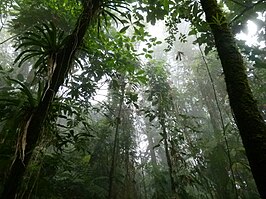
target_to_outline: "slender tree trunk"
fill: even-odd
[[[155,152],[153,147],[155,146],[152,135],[151,136],[152,130],[147,121],[145,121],[146,131],[147,138],[148,142],[148,147],[150,154],[152,166],[155,167],[157,166],[157,162]]]
[[[2,199],[11,199],[15,198],[22,181],[24,174],[29,162],[39,137],[40,137],[43,125],[48,113],[50,107],[55,95],[60,87],[63,83],[68,73],[69,69],[72,64],[73,58],[75,53],[80,45],[87,30],[93,18],[97,14],[100,7],[100,2],[97,0],[88,0],[86,4],[84,4],[84,9],[79,18],[76,24],[76,26],[72,34],[68,36],[68,39],[65,44],[63,49],[58,53],[56,63],[56,67],[51,80],[50,86],[44,91],[42,100],[39,104],[29,121],[29,124],[27,129],[25,155],[24,160],[21,160],[20,156],[21,155],[17,154],[13,163],[11,166],[9,174],[5,183],[3,192],[1,196]]]
[[[206,20],[210,25],[212,32],[214,36],[217,49],[222,65],[225,77],[225,79],[231,107],[244,145],[251,169],[254,178],[259,192],[262,198],[266,198],[266,171],[265,173],[266,165],[266,125],[259,111],[249,86],[243,59],[236,46],[234,38],[231,32],[225,17],[215,0],[201,0],[201,3],[206,16]]]
[[[145,166],[141,166],[142,180],[143,184],[142,182],[143,186],[144,196],[144,199],[148,199],[147,189],[146,185],[145,180],[144,168],[143,167]],[[141,158],[141,165],[144,165],[143,162],[142,156]],[[141,192],[140,195],[141,197]]]
[[[203,103],[207,108],[209,114],[212,127],[213,127],[214,135],[216,138],[219,137],[219,132],[221,128],[219,122],[220,118],[217,112],[217,109],[214,108],[218,106],[215,106],[213,100],[214,102],[215,97],[214,97],[212,92],[214,92],[209,85],[210,85],[210,82],[204,83],[203,82],[201,79],[197,78],[197,84],[198,82],[200,92],[202,96],[203,102]],[[198,72],[197,76],[201,75]]]
[[[112,158],[110,170],[109,179],[109,189],[108,198],[111,199],[115,199],[116,197],[116,193],[114,180],[116,169],[117,158],[119,151],[119,128],[121,121],[121,116],[122,108],[124,100],[125,90],[125,86],[124,77],[121,77],[122,81],[120,81],[121,85],[121,93],[118,110],[116,120],[115,136],[114,140],[114,144],[112,154]]]
[[[169,173],[171,185],[172,194],[175,194],[176,193],[175,180],[174,182],[173,171],[173,167],[171,159],[171,156],[169,151],[168,140],[167,141],[168,137],[166,130],[165,124],[165,120],[162,118],[161,120],[160,118],[160,123],[162,127],[163,134],[163,138],[165,151],[167,162]]]

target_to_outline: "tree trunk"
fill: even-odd
[[[117,160],[119,153],[119,129],[121,121],[121,115],[124,101],[125,89],[126,84],[124,80],[124,76],[123,75],[120,81],[121,87],[121,94],[119,102],[119,104],[117,112],[116,121],[115,132],[114,145],[112,151],[112,157],[110,170],[109,179],[109,188],[108,199],[114,199],[117,197],[116,188],[116,184],[114,181],[116,170],[117,165]]]
[[[140,167],[141,170],[142,178],[144,195],[144,199],[148,199],[147,193],[148,193],[146,185],[145,180],[144,168],[143,168],[146,163],[143,164],[143,160],[141,156],[141,164],[139,165],[144,165]],[[141,192],[140,194],[140,198],[143,198],[141,196]],[[141,186],[140,189],[141,191]]]
[[[15,198],[23,179],[23,176],[27,167],[37,142],[41,134],[43,124],[47,116],[50,107],[55,95],[60,87],[63,83],[68,73],[70,67],[71,67],[74,55],[80,45],[87,30],[93,18],[97,14],[100,7],[98,0],[91,0],[84,4],[84,9],[79,18],[76,24],[76,26],[72,34],[68,36],[68,39],[65,44],[63,49],[58,53],[56,63],[56,67],[51,80],[50,86],[44,91],[42,100],[39,104],[29,121],[29,124],[27,129],[25,155],[24,160],[21,159],[19,154],[17,154],[13,163],[11,166],[9,174],[5,183],[3,192],[1,196],[2,199],[11,199]]]
[[[148,142],[148,148],[150,153],[151,161],[153,168],[157,166],[157,161],[154,149],[153,147],[155,146],[153,138],[151,134],[152,132],[152,130],[147,121],[145,119],[146,134]]]
[[[226,85],[231,107],[244,145],[251,169],[254,178],[259,192],[262,198],[266,198],[266,191],[265,187],[266,183],[266,125],[259,111],[249,86],[243,59],[236,46],[234,38],[223,14],[216,1],[217,0],[201,0],[201,3],[206,16],[206,20],[210,26],[215,39],[215,42],[224,72]]]
[[[165,151],[165,153],[167,161],[168,168],[170,179],[171,184],[171,188],[172,194],[175,194],[176,193],[176,189],[175,182],[173,175],[173,167],[171,159],[171,156],[169,151],[168,140],[168,136],[166,130],[165,122],[164,118],[161,118],[160,121],[160,123],[162,127],[163,135],[163,139]]]

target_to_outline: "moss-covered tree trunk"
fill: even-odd
[[[23,161],[18,152],[13,163],[10,169],[9,175],[7,177],[1,199],[11,199],[15,198],[19,188],[22,182],[24,174],[30,160],[32,153],[41,134],[43,124],[46,118],[50,107],[59,88],[63,83],[68,73],[70,67],[71,67],[74,55],[80,45],[87,30],[92,20],[97,14],[100,8],[100,1],[96,0],[88,0],[84,5],[83,11],[77,21],[76,26],[72,34],[68,36],[68,39],[60,52],[58,52],[56,63],[56,67],[51,80],[50,86],[44,91],[42,100],[28,121],[28,124],[26,136],[26,141],[25,156]]]
[[[252,172],[259,192],[262,198],[266,198],[266,125],[259,111],[249,86],[245,68],[241,54],[236,46],[234,38],[223,14],[216,1],[217,0],[201,0],[201,4],[206,16],[206,20],[210,26],[215,39],[215,42],[222,65],[224,71],[225,79],[231,107],[243,142]]]

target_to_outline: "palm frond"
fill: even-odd
[[[111,17],[113,19],[117,26],[118,26],[118,22],[119,22],[124,25],[125,21],[126,22],[128,21],[124,19],[128,17],[127,16],[124,11],[120,10],[121,9],[125,10],[128,12],[130,12],[131,11],[129,7],[130,7],[129,4],[124,1],[114,0],[109,0],[111,1],[107,1],[103,2],[102,7],[103,8],[101,12],[101,14],[105,21],[105,24],[107,24],[107,15]],[[100,28],[99,26],[101,25],[100,18],[98,21],[98,29]],[[119,13],[120,16],[115,15],[115,13]]]
[[[115,22],[118,27],[118,21],[123,24],[123,21],[118,17],[114,14],[106,10],[104,12],[108,14]]]
[[[18,63],[19,68],[22,64],[31,59],[36,58],[36,60],[32,67],[36,68],[41,66],[40,71],[48,71],[47,69],[45,70],[44,69],[47,65],[47,59],[54,56],[62,47],[65,41],[64,32],[60,30],[51,22],[47,24],[43,23],[40,25],[36,25],[32,31],[28,31],[23,34],[20,38],[21,43],[17,45],[16,50],[22,50],[16,58],[14,62],[15,64]]]
[[[14,82],[20,85],[21,87],[22,88],[18,88],[26,95],[30,105],[32,108],[35,107],[35,100],[32,93],[28,87],[26,85],[19,81],[15,79],[9,78],[9,80]]]
[[[37,56],[43,54],[42,52],[38,52],[34,53],[30,53],[30,54],[23,53],[26,54],[20,61],[18,64],[18,67],[21,67],[23,63],[24,63],[32,58]],[[14,63],[15,63],[19,60],[16,59]],[[21,56],[22,58],[22,55]]]
[[[33,67],[34,68],[39,68],[39,70],[41,71],[37,72],[37,73],[41,73],[39,72],[42,71],[46,71],[47,72],[45,60],[46,54],[42,54],[37,60],[34,64]]]

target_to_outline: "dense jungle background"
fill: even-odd
[[[52,199],[191,199],[257,199],[266,197],[265,187],[266,143],[266,12],[266,1],[259,0],[161,0],[0,0],[0,194],[3,199],[21,198]],[[239,68],[231,59],[242,61]],[[234,70],[235,74],[227,72],[227,68]],[[250,98],[241,98],[246,92]],[[255,112],[249,108],[253,103]],[[236,51],[228,50],[232,45]],[[241,83],[229,83],[237,80]]]

